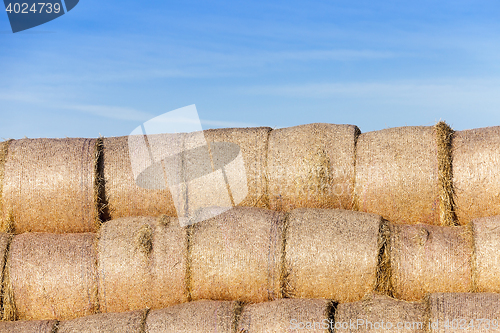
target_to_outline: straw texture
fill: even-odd
[[[474,239],[474,253],[475,263],[473,272],[475,285],[475,291],[482,292],[500,292],[500,281],[499,277],[500,269],[500,220],[500,216],[482,218],[473,220],[472,224]]]
[[[4,179],[5,165],[8,153],[8,149],[9,143],[13,140],[9,140],[0,142],[0,215],[0,230],[2,232],[10,232],[11,226],[7,224],[7,220],[4,216],[3,201],[3,187]]]
[[[71,320],[59,322],[58,326],[57,333],[121,333],[144,333],[144,319],[145,321],[147,311],[143,310],[121,313],[110,313],[93,315]]]
[[[436,333],[443,333],[464,332],[479,333],[494,332],[499,330],[500,308],[500,295],[488,293],[438,293],[429,295],[430,328],[429,332]]]
[[[379,252],[378,245],[379,228],[382,221],[381,217],[373,214],[341,210],[319,209],[295,209],[290,214],[287,220],[285,258],[286,258],[287,284],[286,294],[298,298],[323,298],[332,299],[338,302],[347,302],[359,300],[368,292],[375,288],[377,277],[377,265]]]
[[[95,234],[86,233],[76,234],[64,234],[26,233],[14,237],[11,244],[6,268],[10,279],[7,287],[12,292],[18,319],[24,320],[53,319],[71,319],[92,314],[98,309],[97,300],[97,289],[95,239]]]
[[[5,267],[9,248],[12,237],[11,235],[3,233],[0,233],[0,268],[2,283],[1,285],[3,290],[3,284],[5,273]],[[3,291],[0,295],[0,318],[3,318],[3,312],[4,311],[3,304]]]
[[[224,300],[236,300],[250,302],[261,302],[278,298],[280,293],[280,270],[282,243],[282,233],[284,214],[264,209],[247,207],[236,207],[208,220],[192,225],[193,229],[190,239],[190,267],[191,295],[193,300],[205,299]]]
[[[270,302],[246,305],[243,308],[240,318],[237,332],[246,332],[250,333],[265,332],[290,332],[294,333],[299,332],[323,333],[332,332],[329,330],[330,324],[329,317],[332,305],[331,301],[320,299],[283,299]]]
[[[355,140],[360,130],[355,126],[349,125],[317,124],[311,124],[274,130],[270,132],[268,158],[268,175],[270,208],[275,210],[288,211],[299,207],[322,208],[334,208],[353,209],[353,187],[355,164]]]
[[[421,333],[426,332],[424,319],[426,307],[424,303],[418,302],[409,302],[393,299],[389,297],[375,294],[371,294],[366,299],[357,302],[338,304],[335,315],[335,324],[336,332],[397,332],[402,331],[412,333]]]
[[[410,301],[422,299],[426,293],[439,292],[469,292],[472,287],[471,275],[472,247],[472,236],[468,229],[461,227],[443,227],[427,225],[391,225],[391,257],[393,294],[396,298]]]
[[[63,233],[96,231],[99,219],[94,203],[94,182],[95,139],[71,139],[23,139],[10,142],[5,167],[3,187],[3,218],[12,218],[15,233],[32,232],[44,232]]]
[[[5,322],[0,322],[0,333],[54,333],[55,328],[58,321],[52,320],[37,321],[33,320],[34,321],[27,321]]]
[[[500,206],[498,203],[498,194],[500,191],[500,174],[498,171],[500,167],[500,127],[490,127],[461,131],[455,133],[453,141],[453,183],[455,188],[456,198],[456,212],[458,219],[462,225],[466,224],[475,218],[491,216],[500,214]]]
[[[103,138],[104,150],[104,172],[106,200],[108,204],[108,213],[110,219],[133,216],[159,216],[163,214],[170,216],[177,216],[176,210],[172,196],[163,178],[152,180],[159,182],[158,186],[163,186],[163,188],[157,189],[142,188],[137,185],[133,173],[129,150],[128,137],[123,137]],[[161,136],[155,136],[159,142]],[[157,141],[155,146],[159,146]]]
[[[244,206],[269,208],[269,202],[267,194],[266,169],[267,165],[267,155],[268,139],[271,128],[267,127],[258,127],[256,128],[236,128],[212,129],[204,131],[205,137],[212,149],[213,142],[227,142],[237,144],[241,150],[245,168],[244,169],[245,174],[239,173],[232,177],[239,178],[247,178],[248,194],[245,199],[237,205]],[[211,151],[213,157],[215,152]]]
[[[240,305],[236,302],[223,302],[202,300],[204,301],[191,302],[186,304],[175,305],[165,309],[150,311],[146,320],[146,326],[145,333],[190,333],[194,332],[215,333],[232,333],[237,332],[235,328],[237,310]]]
[[[98,247],[99,255],[99,304],[102,312],[121,312],[147,308],[156,309],[187,301],[185,294],[186,250],[186,234],[185,229],[181,228],[176,218],[131,217],[113,220],[104,224],[100,231]]]
[[[438,184],[438,165],[436,136],[434,127],[399,127],[361,134],[358,139],[357,144],[356,177],[355,189],[358,209],[361,211],[378,214],[391,222],[410,224],[423,223],[440,225],[440,194]]]

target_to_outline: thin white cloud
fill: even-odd
[[[155,116],[146,112],[140,111],[130,108],[116,106],[100,105],[65,105],[64,108],[78,111],[91,114],[98,116],[115,119],[124,120],[145,121]]]

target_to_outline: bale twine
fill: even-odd
[[[3,302],[4,304],[3,298],[4,300],[3,293],[3,281],[5,281],[5,267],[7,259],[9,249],[12,236],[8,234],[4,233],[0,233],[0,265],[1,279],[0,288],[2,288],[2,292],[0,294],[0,318],[4,317],[4,311]]]
[[[195,332],[218,333],[232,333],[236,332],[236,323],[239,305],[238,302],[230,301],[211,301],[203,300],[201,301],[191,302],[184,304],[176,305],[163,309],[150,311],[147,317],[145,333],[190,333]]]
[[[391,225],[391,264],[392,270],[391,275],[393,294],[396,298],[410,301],[421,300],[426,293],[439,292],[468,292],[472,289],[471,274],[471,268],[473,240],[470,230],[462,227],[443,227],[418,224],[420,225]]]
[[[237,332],[259,333],[262,332],[285,332],[296,333],[300,332],[323,333],[332,332],[331,327],[332,313],[333,305],[331,301],[322,299],[283,299],[274,301],[256,304],[244,305],[240,318]]]
[[[13,308],[17,310],[17,318],[21,320],[56,319],[60,320],[80,317],[92,314],[98,310],[97,295],[97,277],[95,244],[95,234],[88,233],[72,234],[25,233],[14,237],[11,243],[6,270],[8,275],[8,280],[3,294],[12,295],[10,304],[5,303],[4,308]]]
[[[96,157],[96,139],[71,138],[61,139],[44,139],[24,139],[12,141],[9,146],[8,156],[5,166],[3,189],[3,219],[11,217],[14,232],[18,233],[29,232],[44,232],[63,233],[96,231],[99,225],[99,218],[94,202],[94,188],[95,184],[94,165]]]
[[[475,218],[491,216],[500,214],[500,206],[498,203],[498,194],[500,191],[500,175],[498,171],[500,167],[500,157],[498,153],[500,150],[500,127],[482,128],[455,132],[453,143],[453,183],[455,188],[456,198],[456,213],[460,224],[466,224]]]
[[[434,127],[401,127],[360,134],[357,143],[356,176],[355,189],[357,204],[360,211],[378,214],[395,223],[417,224],[416,223],[440,224],[440,194],[438,184],[438,166],[436,135]]]
[[[108,205],[108,209],[109,219],[115,219],[123,217],[136,216],[159,216],[163,214],[170,216],[177,216],[176,210],[171,192],[167,186],[163,177],[155,178],[153,173],[150,180],[159,184],[151,184],[150,188],[139,187],[135,180],[130,157],[128,136],[118,137],[104,138],[104,172],[106,200]],[[161,136],[149,136],[154,140],[150,144],[160,148]],[[149,161],[149,156],[144,156],[144,161]],[[154,189],[155,185],[163,187]],[[167,139],[165,135],[163,138],[166,143]]]
[[[500,327],[500,295],[491,293],[437,293],[429,295],[428,304],[429,302],[429,328],[428,332],[439,332],[444,333],[461,332],[482,333],[499,331]]]
[[[139,310],[139,311],[120,313],[109,313],[92,315],[76,319],[59,322],[58,326],[57,333],[113,333],[117,332],[132,333],[144,333],[144,324],[147,312],[146,310]]]
[[[224,300],[235,300],[249,302],[262,302],[280,297],[280,269],[283,241],[282,241],[284,214],[259,208],[243,207],[235,207],[215,217],[193,225],[189,241],[189,252],[190,268],[189,275],[191,296],[193,300],[205,299]]]
[[[481,292],[500,292],[500,281],[499,277],[500,267],[500,232],[499,228],[500,224],[500,216],[482,218],[471,221],[474,240],[474,262],[473,271],[474,291]]]
[[[0,333],[54,333],[56,328],[57,320],[43,320],[39,321],[33,320],[31,321],[27,321],[5,322],[0,322]]]
[[[332,299],[338,302],[347,302],[359,300],[367,293],[374,289],[377,279],[377,267],[379,252],[379,231],[382,220],[378,215],[342,210],[316,209],[302,209],[294,209],[287,218],[285,255],[286,261],[285,268],[287,277],[285,294],[295,298],[323,298]]]
[[[304,125],[274,130],[270,132],[268,158],[268,173],[270,209],[288,211],[299,207],[322,208],[334,208],[353,209],[353,186],[355,170],[355,143],[359,130],[356,126],[348,125],[318,124]]]
[[[163,217],[159,218],[147,217],[136,217],[116,219],[103,224],[99,234],[98,248],[99,282],[99,295],[100,311],[105,312],[122,312],[148,308],[160,308],[187,301],[185,293],[186,255],[186,231],[178,225],[177,218]]]
[[[425,332],[425,317],[426,305],[421,302],[408,302],[394,299],[383,295],[371,294],[362,301],[339,304],[336,309],[335,316],[335,332],[398,332],[402,331],[410,333]]]
[[[267,157],[268,139],[271,128],[267,127],[259,127],[255,128],[236,128],[212,129],[204,131],[205,138],[211,147],[212,156],[214,155],[213,146],[213,142],[227,142],[237,144],[241,150],[245,168],[244,169],[245,174],[241,173],[237,173],[234,177],[241,177],[247,179],[248,192],[247,196],[237,205],[254,207],[269,208],[269,202],[267,194],[266,169],[267,165]]]

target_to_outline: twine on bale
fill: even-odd
[[[455,204],[454,201],[453,176],[452,167],[452,141],[454,132],[452,128],[443,121],[440,121],[434,126],[436,134],[438,167],[438,181],[440,200],[440,217],[441,225],[446,226],[451,226],[458,225],[457,218],[454,209]]]
[[[0,232],[11,232],[12,226],[12,222],[9,217],[5,218],[5,213],[3,210],[3,188],[5,169],[5,164],[7,159],[8,153],[8,149],[10,142],[14,139],[9,139],[11,140],[4,141],[0,143],[0,215]]]

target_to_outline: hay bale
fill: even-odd
[[[378,214],[392,222],[412,224],[423,223],[440,225],[440,194],[438,184],[438,166],[436,134],[433,127],[399,127],[361,134],[358,139],[357,144],[356,175],[355,189],[357,204],[360,211]]]
[[[269,139],[268,162],[268,175],[270,208],[275,210],[288,211],[299,207],[322,208],[334,208],[353,209],[353,187],[355,171],[355,143],[359,130],[356,126],[348,125],[318,124],[310,124],[280,129],[271,131]]]
[[[162,172],[158,178],[152,167],[151,174],[146,174],[150,179],[151,184],[143,187],[138,186],[134,177],[134,171],[132,165],[129,148],[129,137],[118,137],[104,138],[103,142],[104,148],[104,168],[105,192],[108,209],[107,213],[110,219],[133,216],[159,216],[163,214],[170,216],[177,216],[175,205],[170,191],[166,184]],[[149,156],[141,156],[141,145],[132,139],[132,145],[137,147],[132,153],[138,164],[141,160],[145,165],[138,165],[136,172],[143,171],[152,165],[151,161]],[[161,147],[161,136],[152,136],[152,140],[151,144],[157,147]],[[164,142],[168,142],[168,136],[163,136]]]
[[[500,269],[500,254],[499,250],[500,242],[500,216],[482,218],[472,220],[472,226],[474,241],[474,264],[473,269],[474,291],[481,292],[500,292],[500,281],[499,277]]]
[[[205,299],[224,300],[236,300],[248,302],[261,302],[275,299],[280,297],[280,267],[283,242],[282,233],[284,214],[259,208],[241,207],[234,208],[205,221],[193,225],[191,230],[189,244],[190,272],[189,276],[191,296],[193,300]]]
[[[47,320],[37,321],[33,320],[31,321],[27,321],[5,322],[0,322],[0,333],[54,333],[56,328],[57,320]]]
[[[235,128],[213,129],[205,130],[204,134],[207,141],[211,147],[212,156],[214,156],[213,145],[214,142],[226,142],[238,145],[241,151],[244,164],[244,174],[237,169],[233,178],[246,178],[248,189],[248,195],[237,205],[254,207],[269,208],[269,202],[267,192],[266,172],[268,139],[271,129],[268,127],[257,127],[255,128]],[[230,152],[222,152],[219,156],[223,158]]]
[[[201,301],[191,302],[184,304],[176,305],[163,309],[150,311],[146,320],[146,333],[187,333],[196,332],[231,333],[236,332],[235,327],[237,311],[239,307],[238,302],[222,301],[210,301],[205,300]]]
[[[453,148],[452,152],[453,160],[453,183],[455,190],[456,214],[461,225],[464,225],[476,218],[491,216],[500,214],[500,206],[498,203],[498,194],[500,191],[500,175],[498,171],[500,167],[500,127],[489,127],[470,130],[460,131],[456,132],[453,139]]]
[[[88,232],[97,230],[99,223],[99,215],[94,202],[94,188],[95,182],[94,167],[96,156],[96,139],[71,138],[63,139],[44,139],[23,139],[10,142],[8,150],[8,156],[5,166],[3,189],[3,218],[6,219],[10,216],[13,220],[13,228],[16,233],[31,232],[51,232],[55,233]]]
[[[58,326],[57,333],[113,333],[117,332],[136,333],[143,333],[144,322],[146,317],[147,311],[143,310],[121,313],[110,313],[93,315],[71,320],[59,322]]]
[[[375,294],[371,294],[366,299],[356,302],[339,304],[336,309],[335,316],[335,332],[389,332],[402,331],[411,333],[426,332],[425,314],[426,306],[423,302],[409,302],[398,300],[385,296]]]
[[[338,302],[349,302],[359,300],[367,293],[374,289],[377,279],[377,267],[379,252],[379,230],[383,219],[377,215],[343,210],[313,209],[302,208],[293,210],[287,219],[285,256],[286,260],[286,294],[295,298],[323,298],[332,299]]]
[[[95,242],[95,234],[88,233],[72,234],[25,233],[14,237],[11,243],[6,270],[8,274],[9,279],[5,293],[12,293],[14,304],[4,304],[5,307],[14,307],[17,311],[17,318],[23,320],[54,319],[60,320],[76,318],[92,314],[98,310],[97,295],[97,278]]]
[[[391,239],[390,243],[391,253],[391,265],[392,269],[391,280],[394,296],[397,298],[410,301],[421,300],[426,293],[439,292],[466,292],[471,291],[472,285],[471,278],[472,272],[471,268],[473,240],[470,230],[463,227],[443,227],[418,224],[420,225],[391,225]]]
[[[331,317],[333,306],[332,302],[328,300],[319,299],[282,299],[274,301],[256,304],[245,305],[240,316],[237,332],[246,332],[251,333],[256,332],[312,332],[316,333],[325,332],[323,333],[332,332],[331,328],[333,321]]]
[[[98,241],[99,293],[100,311],[105,312],[121,312],[147,308],[161,308],[174,304],[187,301],[185,294],[186,256],[186,231],[179,226],[176,218],[131,217],[113,220],[106,223],[101,228]]]
[[[485,333],[499,330],[500,310],[500,295],[489,293],[438,293],[429,295],[429,332],[445,332],[447,333],[458,332]]]

